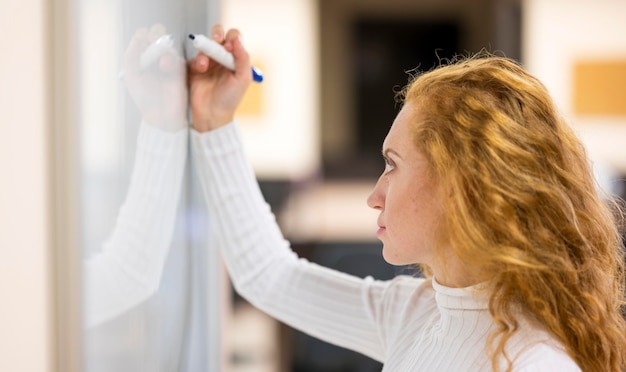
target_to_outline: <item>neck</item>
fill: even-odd
[[[457,257],[450,254],[448,257],[442,259],[429,266],[433,275],[440,285],[452,288],[462,288],[472,286],[480,283],[467,267],[461,264],[460,260]]]
[[[472,286],[478,284],[479,282],[472,280],[468,277],[464,277],[460,276],[453,278],[445,275],[433,273],[433,275],[438,283],[443,286],[453,288],[463,288]]]

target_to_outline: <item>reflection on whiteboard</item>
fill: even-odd
[[[186,156],[187,134],[186,109],[185,61],[173,46],[172,35],[165,35],[164,26],[156,25],[149,30],[144,28],[137,30],[124,56],[124,71],[120,76],[142,115],[142,122],[138,139],[136,156],[129,188],[112,232],[100,251],[87,259],[84,265],[85,288],[84,293],[85,325],[90,328],[122,314],[151,296],[157,291],[173,233]]]

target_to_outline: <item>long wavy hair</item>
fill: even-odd
[[[443,205],[447,212],[441,220],[441,245],[449,246],[465,266],[472,269],[473,279],[493,283],[488,306],[497,327],[486,342],[494,370],[500,370],[499,360],[507,361],[506,370],[511,370],[514,360],[506,353],[505,344],[519,330],[519,311],[528,319],[554,336],[584,371],[619,371],[626,366],[626,323],[621,312],[625,302],[624,256],[620,232],[621,209],[599,193],[584,146],[557,111],[546,89],[541,83],[512,60],[484,53],[475,56],[458,58],[446,65],[415,77],[399,94],[399,99],[414,104],[419,112],[412,126],[416,146],[429,160],[431,169],[443,188]],[[435,253],[442,257],[441,247]]]

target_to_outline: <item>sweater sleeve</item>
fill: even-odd
[[[166,132],[142,123],[138,137],[136,156],[130,183],[125,200],[118,215],[114,229],[99,253],[86,260],[83,265],[84,287],[83,305],[85,326],[92,327],[113,318],[139,304],[157,291],[173,233],[178,203],[186,160],[188,137],[188,129],[172,132]]]
[[[388,282],[375,281],[371,278],[362,279],[323,267],[298,258],[282,235],[268,204],[264,200],[253,172],[246,158],[236,122],[203,134],[191,130],[191,141],[199,175],[211,218],[214,231],[228,270],[237,291],[255,306],[286,324],[325,341],[359,352],[382,362],[386,351],[386,328],[379,325],[383,323],[383,298],[388,287]]]

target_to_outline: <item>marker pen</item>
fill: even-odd
[[[151,65],[157,61],[160,57],[168,51],[172,49],[174,44],[174,39],[172,35],[164,35],[159,38],[154,42],[149,45],[142,53],[139,58],[139,71],[144,71]],[[125,79],[125,71],[123,70],[118,73],[118,78],[120,81]]]
[[[215,41],[200,34],[189,34],[189,38],[193,41],[193,46],[214,60],[230,70],[235,70],[234,56],[229,52],[220,44]],[[252,71],[253,81],[260,83],[264,78],[260,70],[252,66]]]
[[[164,35],[159,38],[154,42],[147,47],[145,51],[141,54],[140,59],[140,69],[144,70],[159,59],[160,57],[172,48],[174,44],[174,40],[172,35]]]

